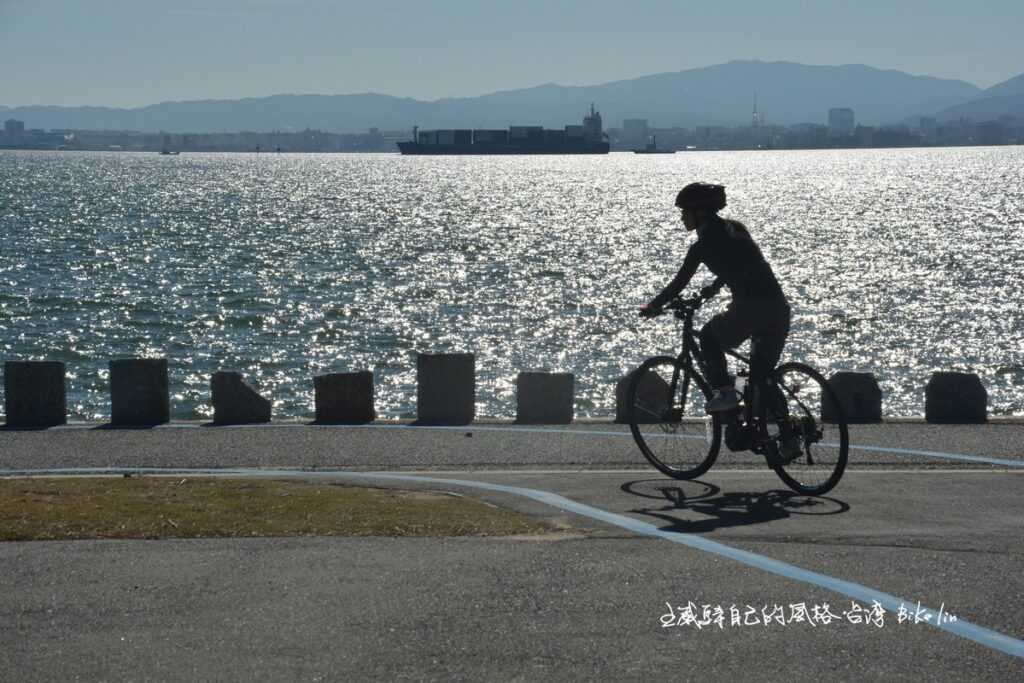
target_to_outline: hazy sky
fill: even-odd
[[[478,94],[551,82],[567,85],[591,84],[742,59],[783,60],[814,64],[860,63],[917,74],[964,79],[984,88],[1024,72],[1024,0],[825,0],[589,0],[443,0],[416,2],[381,0],[0,0],[0,105],[41,104],[135,106],[170,100],[233,98],[284,93],[335,94],[373,92],[427,99]]]

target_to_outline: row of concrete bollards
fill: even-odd
[[[475,420],[476,387],[475,354],[419,354],[417,361],[417,422],[424,424],[467,424]],[[67,423],[65,365],[60,361],[8,361],[3,365],[7,427],[42,428]],[[161,425],[171,419],[167,359],[123,359],[110,361],[111,424],[115,426]],[[375,420],[373,372],[365,371],[314,376],[315,422],[325,424],[366,423]],[[525,424],[569,424],[574,418],[574,377],[571,373],[520,372],[517,378],[516,421]],[[987,418],[987,392],[976,374],[936,371],[926,385],[926,421],[940,423],[984,423]],[[215,373],[210,382],[215,425],[266,423],[271,420],[271,402],[256,391],[238,372],[224,371]],[[880,422],[882,418],[882,394],[873,373],[838,372],[828,379],[850,423]],[[627,374],[616,386],[617,422],[625,421]],[[826,421],[834,415],[834,407],[827,399],[821,407]]]
[[[953,424],[982,423],[987,422],[987,392],[976,374],[952,372],[934,372],[926,386],[925,418],[928,422]],[[882,423],[882,391],[873,373],[864,373],[839,371],[827,379],[848,422],[856,424]],[[652,404],[667,394],[667,384],[658,375],[651,373],[641,385],[641,391],[647,391],[647,401]],[[617,403],[616,422],[628,422],[628,407],[624,398],[630,374],[619,382],[616,392]],[[834,422],[837,413],[835,404],[826,393],[821,399],[821,417],[826,422]]]
[[[417,421],[424,424],[467,424],[475,420],[476,386],[475,354],[419,354],[417,361]],[[67,420],[65,366],[61,361],[8,361],[3,365],[7,427],[38,428],[65,424]],[[110,361],[111,426],[139,426],[163,424],[171,419],[167,359],[123,359]],[[316,423],[353,424],[371,422],[376,418],[373,372],[364,371],[321,375],[313,378]],[[568,373],[520,372],[517,378],[517,422],[531,424],[567,424],[573,420],[574,375]],[[238,372],[220,371],[211,378],[211,395],[214,412],[213,423],[222,425],[263,423],[271,420],[271,401],[260,395]]]
[[[983,423],[987,421],[987,392],[977,374],[957,372],[933,372],[925,388],[925,417],[927,422],[952,424]],[[882,421],[882,392],[874,375],[870,373],[838,372],[828,378],[849,423],[876,423]],[[822,406],[822,416],[827,422],[835,416],[831,401],[826,398]]]

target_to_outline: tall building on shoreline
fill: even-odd
[[[828,128],[830,136],[850,136],[854,134],[856,128],[855,123],[855,115],[853,109],[849,108],[831,108],[828,113]]]
[[[4,122],[4,137],[9,144],[21,144],[24,139],[25,127],[24,122],[12,118]]]

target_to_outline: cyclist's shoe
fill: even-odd
[[[705,408],[708,413],[724,412],[736,409],[739,405],[740,397],[738,392],[733,387],[727,387],[716,390],[713,396],[707,403]]]

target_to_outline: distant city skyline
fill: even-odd
[[[1024,4],[1016,0],[991,0],[982,8],[951,0],[908,0],[896,6],[877,0],[809,4],[801,0],[723,0],[715,4],[657,0],[627,4],[617,0],[595,0],[585,3],[527,0],[490,6],[469,0],[432,3],[380,0],[374,4],[320,0],[200,0],[116,2],[112,0],[0,0],[0,106],[38,105],[135,107],[175,100],[228,99],[288,93],[343,94],[372,92],[426,100],[477,95],[544,84],[589,85],[743,59],[829,65],[856,63],[920,75],[963,80],[985,88],[1024,71],[1024,43],[1017,34],[1024,23]]]

